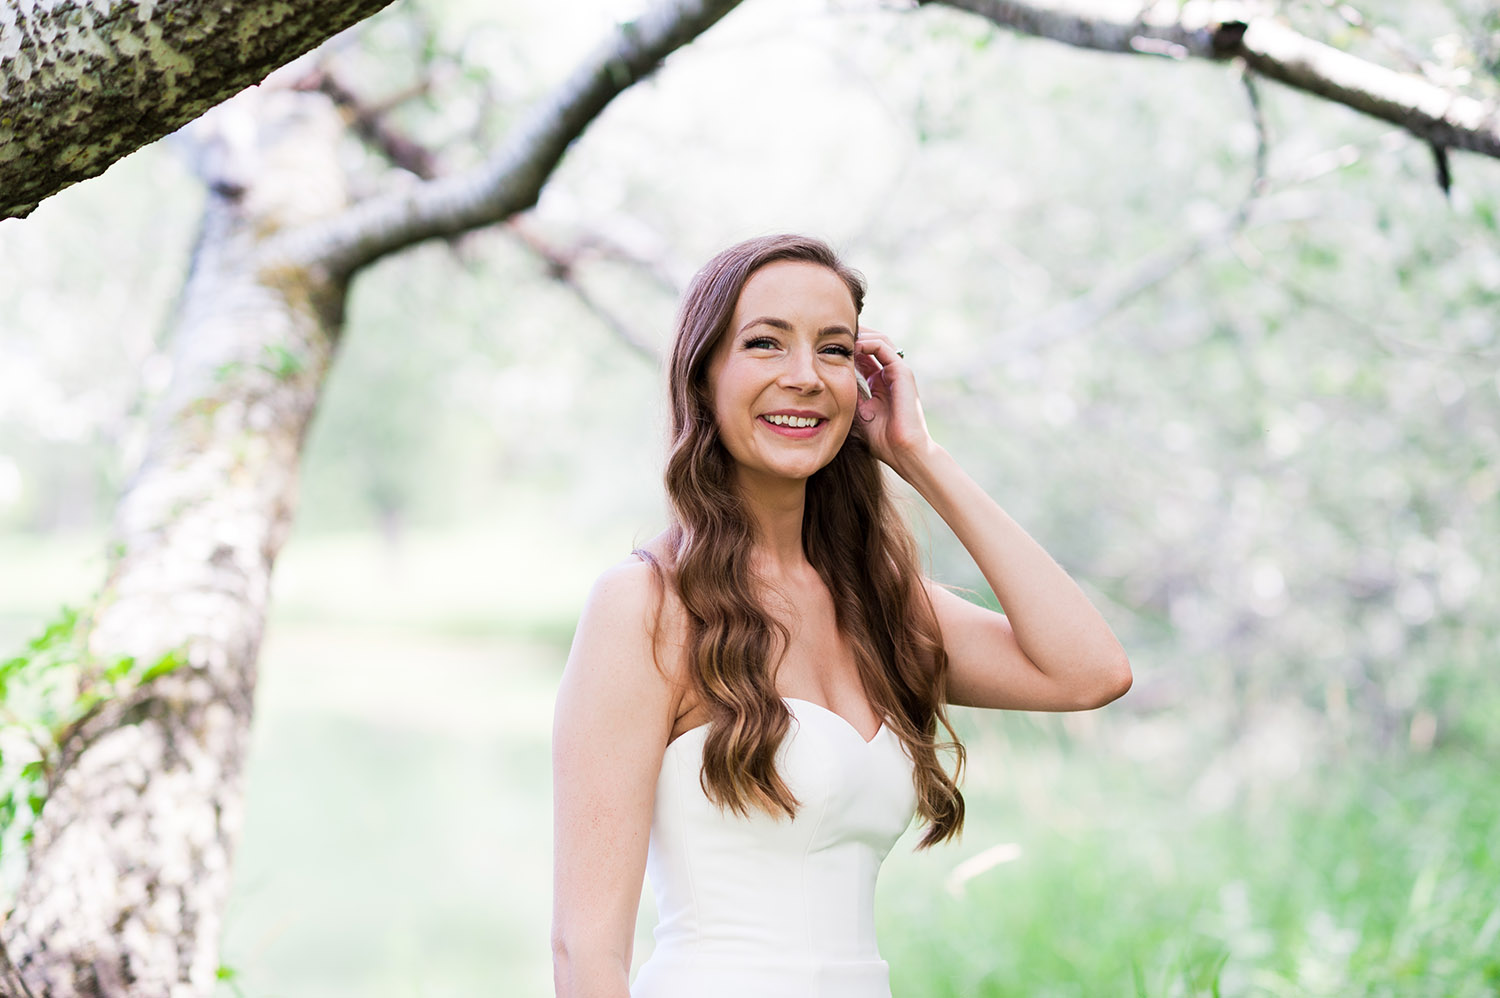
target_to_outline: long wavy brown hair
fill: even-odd
[[[726,333],[745,283],[755,271],[777,260],[803,261],[827,267],[847,284],[857,315],[863,308],[865,282],[820,241],[794,234],[749,239],[718,254],[693,278],[680,307],[669,371],[672,429],[665,479],[672,514],[661,559],[638,551],[654,567],[657,581],[675,592],[686,612],[689,656],[688,679],[709,720],[700,781],[708,798],[741,815],[753,807],[791,817],[799,804],[775,768],[775,751],[789,728],[791,714],[773,684],[774,666],[789,645],[790,633],[762,604],[751,563],[754,524],[736,485],[734,461],[720,440],[706,371],[715,348]],[[803,549],[833,598],[838,630],[851,644],[865,694],[913,759],[918,814],[929,823],[920,845],[926,847],[960,832],[965,806],[956,782],[965,756],[945,713],[947,661],[930,598],[923,587],[917,545],[888,495],[880,467],[857,417],[845,442],[833,460],[807,481],[802,530]],[[939,760],[940,751],[954,755],[952,776]]]

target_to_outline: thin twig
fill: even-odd
[[[1239,64],[1241,82],[1245,89],[1250,108],[1251,118],[1257,137],[1257,146],[1254,163],[1254,173],[1250,189],[1240,209],[1240,225],[1244,224],[1254,203],[1265,193],[1269,185],[1268,172],[1270,139],[1267,120],[1254,73],[1244,61],[1240,59]]]
[[[505,226],[522,245],[545,264],[549,277],[570,290],[579,301],[587,308],[631,351],[654,364],[661,363],[661,355],[621,317],[598,299],[578,277],[576,272],[580,254],[576,249],[570,252],[559,249],[550,244],[519,218],[512,218]]]
[[[327,67],[314,70],[298,84],[298,89],[315,90],[327,95],[345,116],[351,129],[367,144],[395,165],[425,180],[434,178],[438,173],[438,159],[434,153],[389,123],[388,112],[403,101],[426,92],[426,81],[407,94],[375,105],[368,104]]]
[[[4,989],[0,994],[4,998],[35,998],[34,994],[9,956],[6,946],[0,940],[0,988]],[[0,929],[4,924],[4,919],[0,917]]]
[[[1369,18],[1344,0],[1322,0],[1323,5],[1349,27],[1381,44],[1406,64],[1409,71],[1420,73],[1425,76],[1432,76],[1420,53],[1384,25],[1372,26]]]

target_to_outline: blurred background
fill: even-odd
[[[663,351],[677,291],[707,256],[744,237],[789,229],[827,237],[870,281],[866,320],[905,346],[935,436],[1087,589],[1131,652],[1136,687],[1106,711],[1068,716],[963,713],[970,815],[962,842],[919,854],[903,838],[882,875],[879,927],[897,996],[1232,995],[1500,995],[1500,600],[1500,163],[1458,153],[1445,197],[1428,147],[1399,130],[1265,82],[1254,105],[1234,67],[1090,53],[1003,32],[952,10],[873,3],[752,0],[621,98],[588,130],[522,222],[391,256],[356,281],[343,341],[305,453],[297,527],[279,562],[260,673],[247,809],[223,948],[222,994],[253,997],[550,994],[550,705],[580,605],[594,576],[662,528]],[[191,259],[202,194],[168,139],[0,226],[0,657],[99,587],[113,500],[141,456],[148,408],[165,383],[163,334]],[[475,159],[633,7],[627,3],[403,2],[332,44],[345,74],[373,98],[413,91],[391,117],[458,165]],[[1500,15],[1478,2],[1364,2],[1360,17],[1312,0],[1277,7],[1306,33],[1392,66],[1415,60],[1491,96],[1500,66]],[[990,598],[982,578],[940,521],[914,497],[907,503],[937,578]],[[651,948],[647,890],[635,958]]]

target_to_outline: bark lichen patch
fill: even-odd
[[[235,33],[235,39],[239,59],[243,62],[250,61],[260,34],[294,16],[296,12],[290,3],[278,0],[276,2],[265,4],[257,8],[254,16],[247,18],[239,24]]]
[[[170,108],[178,102],[180,95],[178,76],[190,76],[194,67],[194,60],[177,49],[165,38],[160,23],[148,22],[142,26],[143,40],[150,59],[165,76],[165,88],[159,98],[161,107]]]
[[[27,83],[32,77],[32,61],[26,52],[18,52],[9,62],[6,68],[6,77],[17,83]]]
[[[107,60],[114,56],[114,48],[100,29],[106,30],[116,26],[106,21],[103,25],[90,24],[76,33],[72,50],[77,53]],[[124,34],[117,31],[112,34],[117,38]]]
[[[97,143],[87,146],[75,145],[64,148],[58,155],[54,163],[55,168],[65,172],[88,170],[98,165],[114,161],[119,140],[106,137]]]
[[[129,31],[121,31],[116,34],[113,40],[118,54],[127,59],[135,60],[145,48],[144,40],[134,33]]]
[[[0,117],[8,118],[6,141],[0,141],[0,189],[8,197],[0,207],[0,218],[22,215],[41,198],[100,171],[115,157],[176,129],[213,104],[262,79],[269,70],[305,52],[338,31],[389,4],[389,0],[51,0],[0,0]],[[56,152],[61,146],[89,147],[106,135],[114,138],[103,157]]]

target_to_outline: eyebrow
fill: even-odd
[[[769,316],[759,316],[748,321],[741,326],[740,332],[742,333],[754,326],[763,324],[787,332],[791,332],[793,328],[790,322],[780,318]],[[846,325],[836,324],[821,329],[817,334],[820,338],[826,336],[843,334],[841,335],[855,336]]]

